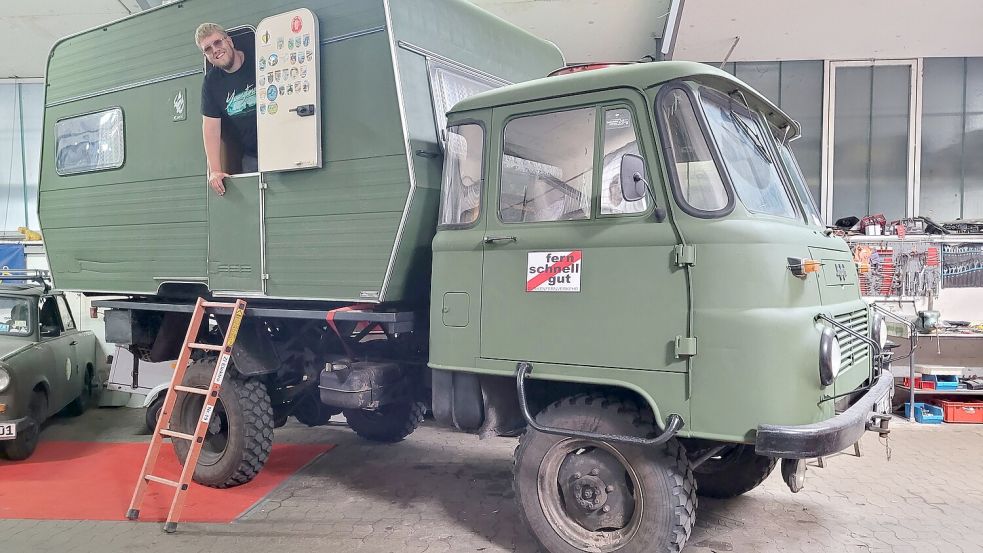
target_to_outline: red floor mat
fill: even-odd
[[[32,457],[21,462],[0,461],[0,519],[81,520],[123,520],[148,448],[147,443],[71,442],[42,442]],[[262,473],[248,484],[224,490],[218,490],[193,484],[187,495],[181,521],[229,523],[245,512],[295,472],[318,456],[332,449],[333,445],[302,445],[276,444]],[[157,484],[151,484],[141,510],[141,521],[165,521],[174,489]],[[179,465],[170,445],[165,442],[155,475],[176,479],[179,475]]]

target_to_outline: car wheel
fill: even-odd
[[[93,382],[94,378],[91,367],[87,367],[84,376],[81,390],[78,396],[66,407],[65,412],[71,416],[79,416],[87,410],[91,402],[94,390]]]
[[[756,455],[752,445],[734,445],[726,448],[699,465],[694,471],[698,487],[698,494],[702,496],[723,499],[739,496],[759,486],[771,473],[777,464],[778,459]]]
[[[41,427],[47,411],[47,396],[42,390],[35,390],[32,395],[28,406],[29,417],[36,422],[18,436],[15,440],[7,442],[4,446],[5,457],[13,461],[18,461],[26,459],[32,455],[38,444]]]
[[[166,391],[159,394],[148,406],[145,413],[145,423],[149,431],[152,432],[156,429],[158,419],[166,398]]]

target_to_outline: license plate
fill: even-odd
[[[0,423],[0,440],[11,440],[16,438],[16,428],[15,424],[11,423]]]

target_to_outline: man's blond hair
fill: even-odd
[[[200,46],[201,41],[208,36],[214,33],[220,33],[227,37],[228,35],[225,29],[218,24],[205,22],[198,26],[195,33],[195,44]]]

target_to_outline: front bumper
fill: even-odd
[[[37,426],[37,422],[31,417],[25,417],[18,419],[0,420],[0,423],[14,423],[17,435],[18,437],[24,432],[29,430]],[[4,441],[11,438],[0,438],[0,441]]]
[[[760,425],[757,430],[755,450],[758,455],[791,459],[815,458],[838,452],[856,443],[867,429],[868,423],[872,417],[880,413],[877,406],[885,404],[885,399],[889,398],[894,386],[894,377],[890,371],[883,369],[875,384],[856,402],[844,412],[822,422],[797,426]]]

